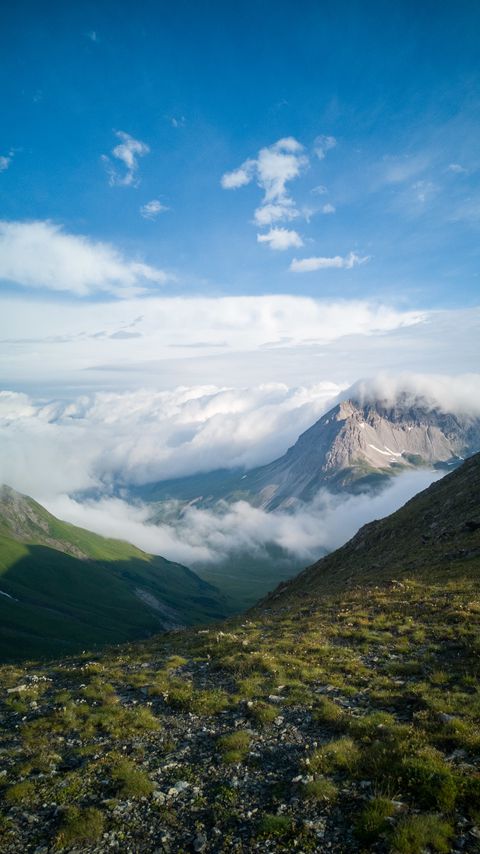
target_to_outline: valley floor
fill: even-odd
[[[101,852],[310,852],[471,852],[480,850],[480,591],[470,565],[464,576],[459,566],[455,581],[431,583],[407,580],[326,599],[304,596],[288,600],[282,611],[258,610],[221,626],[170,634],[153,640],[39,666],[4,666],[0,671],[2,706],[0,851],[4,854],[62,851]]]

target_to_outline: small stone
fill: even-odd
[[[203,834],[199,834],[194,841],[193,846],[193,850],[196,852],[204,852],[207,842],[207,837]]]

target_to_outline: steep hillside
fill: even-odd
[[[103,852],[118,851],[223,854],[269,852],[407,854],[478,854],[480,834],[480,529],[478,525],[480,459],[478,455],[387,519],[364,528],[347,546],[310,569],[244,617],[215,626],[172,633],[122,647],[38,666],[0,667],[0,805],[0,852],[7,854],[23,851]]]
[[[292,580],[282,585],[271,597],[279,602],[295,594],[337,592],[359,585],[363,587],[408,575],[416,577],[433,576],[438,580],[444,574],[449,578],[454,577],[458,564],[463,572],[469,567],[476,573],[480,554],[480,454],[476,454],[448,476],[430,486],[389,517],[367,524],[347,543],[333,553],[324,557]]]
[[[0,659],[5,660],[73,652],[95,644],[124,641],[174,627],[221,617],[226,612],[219,592],[186,568],[157,556],[148,555],[128,543],[104,538],[56,519],[35,501],[5,486],[0,490]]]

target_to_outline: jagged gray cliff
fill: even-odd
[[[361,404],[353,400],[343,401],[328,412],[303,434],[284,456],[268,465],[249,472],[242,479],[242,490],[257,497],[257,503],[268,509],[289,504],[297,500],[309,500],[322,486],[334,490],[362,491],[379,485],[387,478],[401,471],[422,466],[437,466],[453,467],[463,459],[480,449],[480,418],[455,415],[418,405],[410,406],[399,399],[393,408],[380,402]]]
[[[360,492],[380,488],[395,474],[420,467],[443,468],[449,470],[480,449],[480,417],[449,413],[428,405],[420,399],[412,403],[411,398],[399,396],[394,405],[379,400],[364,402],[351,398],[339,403],[302,434],[294,445],[280,458],[268,464],[246,472],[218,471],[143,487],[138,492],[143,499],[154,501],[174,498],[184,502],[195,501],[208,507],[222,499],[229,501],[244,499],[267,510],[290,507],[299,501],[309,501],[322,487],[334,491]]]

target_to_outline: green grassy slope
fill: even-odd
[[[0,658],[5,660],[73,652],[92,645],[125,641],[178,625],[187,625],[219,618],[225,614],[223,599],[217,590],[185,567],[145,553],[125,542],[104,538],[56,519],[36,502],[4,487],[0,493]]]
[[[41,849],[97,853],[117,847],[134,851],[202,851],[206,854],[243,854],[248,851],[375,854],[478,854],[480,834],[480,489],[479,455],[388,518],[365,528],[345,547],[310,569],[244,616],[207,628],[191,629],[39,666],[0,666],[0,851],[4,854]]]

